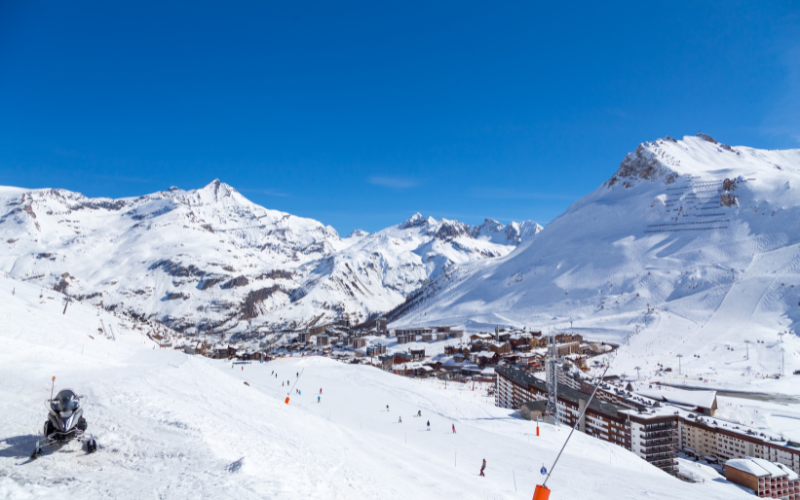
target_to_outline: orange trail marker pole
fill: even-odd
[[[550,493],[551,489],[544,487],[546,486],[537,485],[534,493],[533,500],[549,500]]]
[[[56,378],[55,376],[52,377],[51,394],[51,401],[53,398],[54,386],[54,382]]]

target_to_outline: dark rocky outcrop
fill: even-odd
[[[258,305],[265,300],[274,294],[282,291],[282,287],[275,285],[273,286],[252,291],[247,295],[243,304],[241,315],[243,319],[247,320],[255,318],[259,315],[259,310]]]
[[[207,274],[205,272],[193,265],[183,266],[182,263],[177,263],[167,259],[163,259],[156,262],[149,267],[148,270],[152,270],[160,268],[166,273],[171,276],[178,277],[201,277]]]
[[[220,289],[230,289],[238,287],[245,286],[249,284],[249,280],[244,276],[239,276],[232,279],[221,285]]]

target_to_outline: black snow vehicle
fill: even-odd
[[[87,429],[87,423],[83,416],[83,400],[86,396],[79,396],[69,388],[61,391],[52,399],[44,401],[49,411],[47,420],[44,424],[43,435],[37,442],[30,459],[36,459],[42,455],[42,447],[52,445],[56,443],[65,443],[73,439],[86,444],[86,452],[91,453],[97,450],[97,444],[95,439],[85,433]]]

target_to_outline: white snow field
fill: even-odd
[[[290,358],[241,366],[156,348],[132,323],[84,304],[72,304],[64,316],[61,296],[21,282],[0,277],[0,402],[0,499],[90,499],[109,498],[132,499],[428,499],[530,499],[544,463],[550,466],[569,429],[542,426],[540,438],[535,436],[535,425],[495,406],[482,389],[401,378],[367,366],[344,365],[324,358]],[[675,479],[616,446],[576,432],[550,481],[553,499],[747,499],[751,496],[718,476],[693,485]],[[56,390],[69,387],[88,397],[84,412],[100,450],[88,456],[74,441],[31,462],[28,457],[47,413],[43,401],[50,396],[50,376],[56,376]],[[287,380],[303,393],[284,405]],[[100,321],[114,329],[116,341],[98,333]],[[477,476],[483,458],[489,462],[485,477]],[[412,417],[420,409],[423,418]]]

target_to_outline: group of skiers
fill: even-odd
[[[414,416],[417,417],[422,417],[421,410],[418,410],[418,413]],[[452,424],[452,433],[455,434],[456,432],[455,426],[456,425]],[[427,421],[427,431],[430,431],[430,421]],[[402,418],[403,417],[399,416],[398,421],[398,423],[402,423]],[[387,403],[386,407],[387,413],[389,410],[389,406]]]

